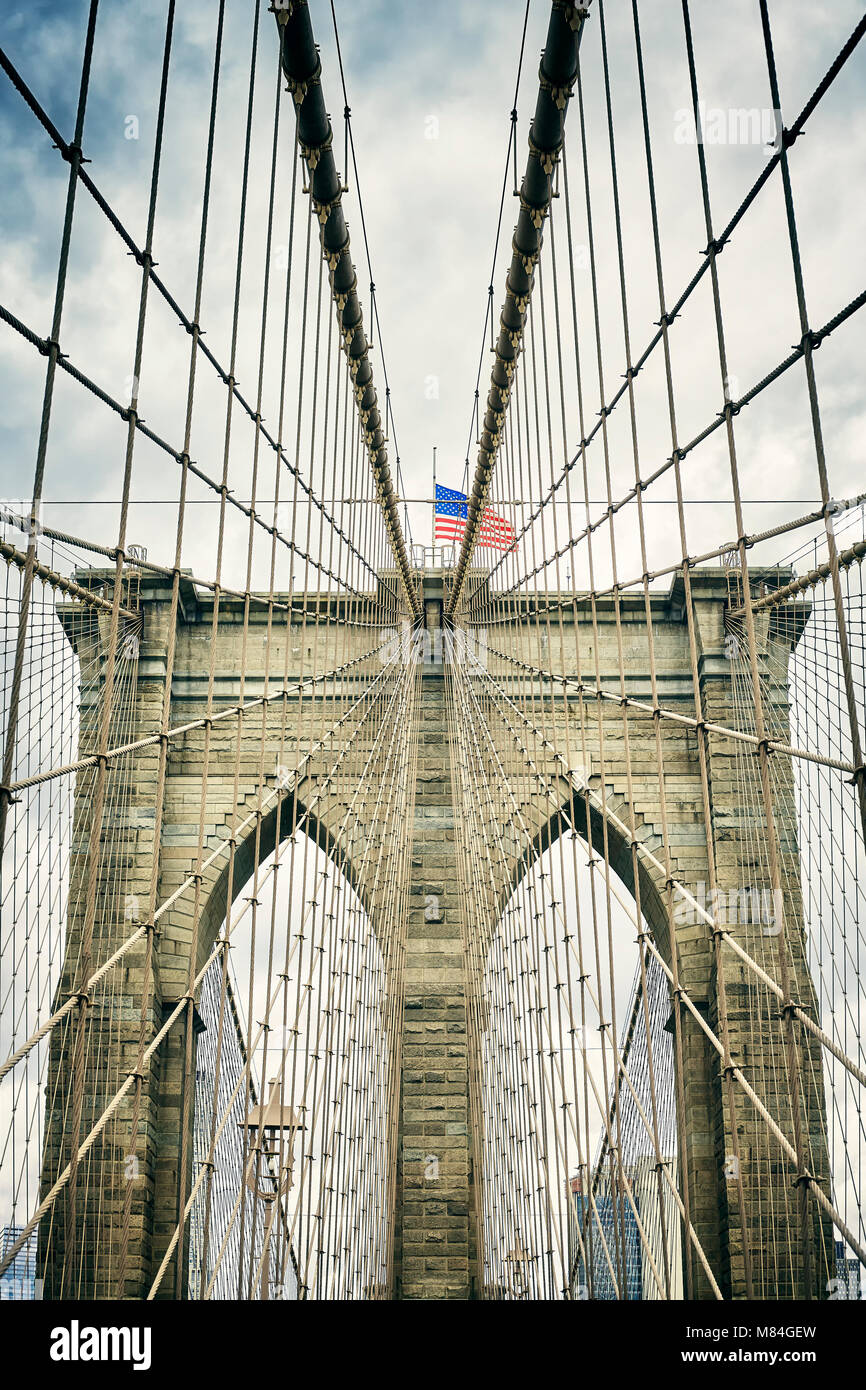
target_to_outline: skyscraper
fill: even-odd
[[[571,1281],[574,1298],[641,1300],[643,1296],[643,1263],[640,1236],[633,1206],[624,1189],[612,1190],[609,1178],[600,1178],[591,1201],[584,1194],[582,1176],[569,1179],[567,1189],[569,1245],[569,1264],[574,1273]],[[638,1199],[634,1194],[634,1202],[639,1212]]]
[[[0,1301],[19,1300],[34,1300],[38,1295],[36,1276],[36,1251],[37,1233],[35,1230],[0,1278]],[[2,1259],[21,1234],[22,1226],[9,1224],[3,1228],[0,1238],[0,1259]]]

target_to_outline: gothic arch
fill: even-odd
[[[329,859],[343,875],[358,897],[372,923],[373,919],[366,887],[351,858],[324,819],[319,819],[293,791],[287,791],[279,802],[262,815],[258,835],[258,854],[256,850],[256,824],[251,825],[237,842],[231,871],[232,885],[231,902],[235,902],[252,877],[257,858],[260,869],[266,865],[278,845],[290,840],[299,831],[308,837]],[[197,969],[204,962],[227,915],[230,867],[227,855],[225,861],[210,882],[200,922]]]
[[[581,790],[573,790],[561,777],[558,790],[562,800],[558,808],[534,833],[531,840],[515,863],[509,881],[504,885],[497,908],[500,916],[524,877],[534,869],[543,855],[561,836],[574,830],[603,859],[605,851],[605,828],[607,836],[607,856],[611,866],[635,903],[634,862],[630,839],[621,828],[622,801],[609,790],[606,798],[607,810],[603,804],[600,791],[590,787],[587,795]],[[666,898],[666,887],[663,874],[639,851],[637,859],[640,910],[664,959],[670,964],[670,939]],[[649,832],[655,833],[654,827],[647,825]],[[638,839],[643,827],[638,826]]]

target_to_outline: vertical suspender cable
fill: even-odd
[[[529,153],[520,193],[520,213],[513,241],[513,255],[506,281],[506,291],[480,442],[476,470],[467,510],[467,522],[445,613],[450,618],[456,611],[477,537],[498,452],[534,281],[534,271],[541,250],[543,225],[553,196],[553,175],[562,145],[567,106],[577,70],[577,52],[588,7],[565,0],[554,0],[539,72],[539,91],[529,137]]]
[[[333,134],[321,86],[321,67],[306,0],[295,0],[291,7],[274,7],[281,38],[282,65],[297,111],[299,144],[308,169],[310,194],[321,231],[322,252],[327,265],[340,330],[350,369],[359,416],[389,540],[403,585],[409,610],[416,621],[421,617],[398,511],[398,501],[388,462],[382,418],[380,413],[357,288],[357,277],[351,257],[349,234],[342,208],[342,187],[333,156]]]

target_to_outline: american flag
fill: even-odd
[[[456,543],[462,539],[468,513],[466,494],[435,484],[435,518],[434,539]],[[507,520],[486,507],[478,533],[477,545],[482,548],[491,548],[507,551],[515,547],[515,531]]]

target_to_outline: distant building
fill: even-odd
[[[663,1288],[665,1288],[665,1254],[666,1250],[671,1301],[683,1299],[682,1234],[681,1218],[673,1192],[663,1173],[660,1200],[655,1154],[642,1154],[625,1168],[646,1235],[646,1245],[641,1241],[642,1277],[642,1299],[650,1301],[663,1299],[652,1270],[650,1254]],[[677,1166],[675,1158],[664,1158],[662,1161],[676,1184]]]
[[[862,1277],[863,1271],[859,1259],[850,1255],[843,1241],[835,1241],[836,1275],[835,1287],[828,1290],[830,1297],[838,1301],[860,1301],[864,1292]]]
[[[227,1109],[231,1113],[216,1142],[211,1190],[207,1270],[203,1269],[207,1183],[201,1186],[191,1208],[189,1223],[189,1298],[201,1300],[212,1279],[211,1299],[229,1300],[248,1295],[261,1255],[265,1215],[260,1201],[256,1206],[246,1190],[243,1151],[239,1128],[246,1117],[246,1092],[242,1082],[246,1067],[244,1036],[232,986],[229,981],[224,1011],[216,1101],[214,1096],[221,1009],[222,961],[214,960],[203,978],[199,1006],[200,1030],[197,1037],[193,1142],[194,1177],[209,1155],[212,1129],[218,1128]],[[274,1240],[271,1247],[271,1298],[298,1299],[298,1281],[293,1252],[286,1252],[284,1272],[281,1277],[281,1242]],[[237,1218],[235,1210],[239,1192],[247,1203],[244,1222]],[[250,1086],[250,1099],[254,1104],[258,1098],[254,1084]]]
[[[619,1287],[621,1299],[650,1301],[664,1298],[653,1272],[653,1265],[664,1289],[666,1248],[671,1300],[683,1299],[680,1216],[672,1192],[664,1178],[661,1203],[654,1156],[639,1155],[632,1163],[623,1165],[623,1174],[631,1191],[631,1199],[624,1189],[613,1199],[609,1174],[600,1178],[595,1189],[595,1211],[585,1197],[582,1177],[573,1177],[567,1185],[569,1263],[572,1276],[573,1298],[616,1299]]]
[[[569,1180],[567,1193],[570,1264],[575,1273],[572,1280],[573,1298],[641,1300],[643,1296],[643,1265],[640,1236],[633,1206],[624,1192],[611,1193],[609,1179],[598,1182],[592,1202],[585,1195],[581,1176]]]
[[[37,1233],[35,1230],[0,1278],[0,1301],[19,1300],[34,1300],[37,1296],[36,1265],[36,1251]],[[9,1225],[4,1227],[0,1236],[0,1259],[4,1258],[9,1250],[20,1236],[23,1228],[17,1225]]]

